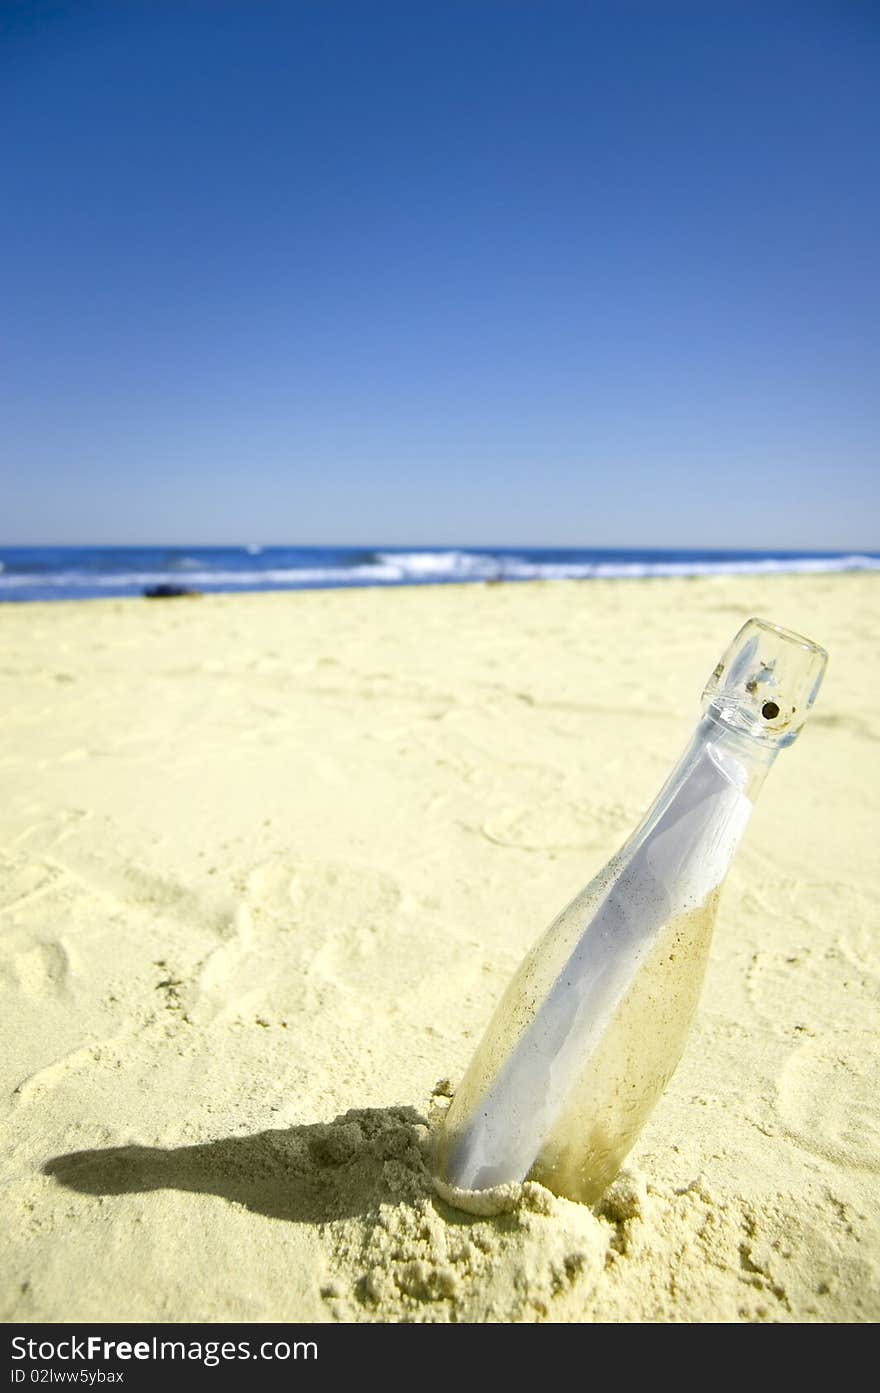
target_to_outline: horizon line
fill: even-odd
[[[849,545],[832,547],[807,545],[774,547],[736,544],[701,546],[674,544],[591,544],[483,542],[479,543],[453,542],[294,542],[269,542],[251,541],[201,542],[191,539],[185,542],[152,541],[136,542],[0,542],[0,550],[80,550],[85,549],[120,550],[183,549],[261,551],[278,549],[301,550],[365,550],[378,551],[419,550],[442,551],[499,551],[504,550],[537,551],[654,552],[660,553],[691,552],[709,555],[735,551],[749,555],[772,554],[795,556],[807,554],[833,556],[856,554],[880,556],[880,546]]]

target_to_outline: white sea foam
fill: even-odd
[[[440,551],[377,552],[380,565],[394,568],[399,572],[401,579],[484,579],[500,575],[511,562],[516,563],[515,559],[489,553],[473,553],[455,549]]]
[[[238,570],[186,570],[185,583],[191,587],[211,587],[247,589],[269,585],[292,586],[307,584],[327,584],[342,585],[359,580],[395,582],[399,580],[398,572],[389,567],[364,565],[355,567],[271,568],[250,571]],[[0,587],[78,589],[116,589],[137,588],[165,584],[179,584],[183,578],[179,570],[168,569],[160,571],[98,573],[82,571],[59,572],[52,574],[17,574],[0,576]]]
[[[814,573],[880,569],[880,559],[858,553],[830,556],[757,557],[733,559],[669,559],[578,561],[574,560],[546,561],[511,554],[473,553],[452,549],[447,551],[379,552],[379,556],[384,563],[399,570],[402,580],[451,579],[503,579],[507,580],[641,578],[667,576],[784,573]]]
[[[592,562],[535,563],[527,560],[512,559],[503,563],[503,579],[613,579],[737,574],[796,573],[813,573],[873,570],[880,570],[880,559],[856,554],[846,556],[824,557],[760,558],[707,560],[699,559],[633,561],[615,560]]]
[[[512,552],[499,554],[450,548],[444,550],[378,551],[372,558],[352,564],[255,566],[245,569],[213,568],[202,559],[185,556],[161,568],[126,571],[94,571],[87,568],[40,572],[16,570],[0,562],[0,594],[26,590],[48,592],[106,591],[125,592],[163,584],[185,583],[193,589],[244,590],[267,588],[332,587],[481,581],[574,580],[791,573],[810,574],[880,570],[880,558],[859,553],[824,556],[647,559],[543,560]],[[243,549],[252,555],[260,554],[254,547]]]

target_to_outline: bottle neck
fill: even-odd
[[[700,798],[706,790],[706,771],[714,771],[710,784],[714,795],[728,790],[731,796],[736,792],[741,807],[740,820],[743,828],[780,747],[760,744],[731,729],[707,712],[699,721],[689,742],[654,802],[621,850],[624,861],[634,854],[650,835],[680,815],[680,810],[689,807],[693,798]]]
[[[729,760],[732,766],[745,772],[745,780],[740,789],[753,805],[782,745],[762,744],[732,729],[714,715],[710,709],[703,715],[694,733],[693,744],[701,749],[710,744],[722,761]]]

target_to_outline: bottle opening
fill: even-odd
[[[823,648],[801,635],[759,618],[751,618],[741,629],[715,668],[703,692],[703,707],[717,720],[736,732],[765,744],[786,746],[796,738],[820,689],[829,656]]]

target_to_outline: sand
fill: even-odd
[[[0,813],[1,1313],[5,1320],[843,1321],[880,1317],[879,1125],[875,1091],[880,1014],[876,833],[880,785],[880,577],[852,575],[569,582],[5,606],[0,611],[2,809]],[[773,768],[723,892],[704,995],[684,1058],[615,1185],[595,1210],[555,1197],[534,1182],[514,1191],[500,1214],[464,1215],[434,1193],[425,1160],[428,1124],[461,1076],[497,998],[524,950],[628,835],[690,736],[703,683],[736,629],[752,612],[806,633],[831,651],[826,687],[802,737]]]

